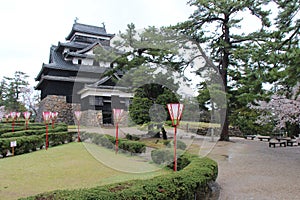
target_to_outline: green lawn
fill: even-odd
[[[90,187],[123,181],[133,179],[143,179],[152,177],[169,172],[161,169],[144,161],[143,159],[122,154],[117,155],[113,152],[98,146],[92,144],[82,143],[70,143],[45,150],[41,150],[36,152],[3,159],[0,159],[0,199],[15,199],[32,195],[43,192],[60,189],[70,189]],[[140,173],[127,173],[136,171]]]

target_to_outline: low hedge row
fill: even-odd
[[[44,134],[46,130],[45,126],[43,127],[36,127],[36,129],[29,128],[31,129],[27,130],[24,130],[12,132],[4,133],[1,136],[0,134],[0,138],[20,137],[22,136],[39,135]],[[61,125],[57,126],[55,126],[52,130],[52,126],[48,127],[48,133],[59,132],[68,131],[68,130],[67,126]]]
[[[97,200],[162,200],[170,199],[172,200],[203,199],[208,189],[208,183],[211,181],[215,181],[217,177],[218,171],[217,163],[209,158],[201,158],[187,154],[182,156],[190,162],[185,168],[180,171],[159,176],[145,180],[134,180],[86,189],[70,190],[59,190],[42,194],[22,199],[25,200],[47,199],[56,200],[72,200],[86,200],[90,199]]]
[[[110,135],[102,135],[94,133],[82,133],[82,135],[81,139],[84,141],[90,140],[92,143],[105,147],[109,149],[113,149],[115,148],[116,138]],[[131,153],[131,154],[136,153],[142,153],[146,151],[146,145],[143,143],[137,141],[133,141],[125,139],[119,139],[119,144],[118,142],[119,149],[123,150],[123,151]]]
[[[15,155],[19,155],[21,154],[28,153],[31,151],[35,151],[38,149],[42,149],[45,144],[46,133],[45,135],[45,133],[41,135],[22,136],[20,137],[4,138],[0,138],[0,155],[2,155],[2,157],[6,157],[9,150],[11,151],[10,143],[11,141],[15,141],[17,142],[17,146],[15,148]],[[54,146],[65,143],[65,142],[69,142],[73,141],[73,136],[78,132],[56,132],[52,133],[49,133],[48,136],[49,142],[49,146]]]
[[[28,124],[28,131],[33,130],[44,130],[45,132],[45,124],[39,123]],[[2,126],[0,129],[0,137],[5,134],[8,134],[12,133],[12,128],[11,125],[9,126]],[[66,131],[68,128],[67,124],[63,123],[57,123],[59,124],[55,124],[55,128],[61,127],[61,130]],[[13,133],[16,133],[20,131],[24,131],[25,129],[25,124],[21,126],[16,126],[14,127],[14,131]],[[53,129],[52,128],[51,124],[49,124],[49,130]]]

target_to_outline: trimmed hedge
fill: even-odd
[[[102,135],[94,133],[83,133],[82,136],[82,140],[84,141],[89,140],[93,143],[107,148],[109,149],[113,149],[115,148],[116,138],[110,135]],[[136,141],[133,141],[125,139],[119,139],[119,149],[126,151],[132,154],[135,153],[142,153],[146,151],[146,146],[144,143]]]
[[[45,141],[46,134],[45,133],[41,135],[22,136],[20,137],[4,138],[0,138],[0,154],[4,157],[6,157],[8,151],[11,150],[10,143],[10,141],[17,141],[17,145],[15,148],[15,155],[19,155],[21,154],[28,153],[31,151],[35,151],[38,149],[42,149],[44,145]],[[65,142],[69,142],[73,141],[73,136],[78,132],[54,132],[48,134],[49,144],[49,146],[55,146],[60,144],[64,144]]]
[[[123,151],[127,151],[131,153],[144,153],[146,150],[146,145],[143,143],[136,141],[124,140],[120,140],[119,147],[119,148],[125,150]]]
[[[5,126],[0,128],[0,137],[7,137],[5,138],[12,137],[17,137],[25,135],[33,135],[34,133],[34,131],[38,131],[38,130],[42,132],[43,130],[45,133],[45,129],[46,129],[44,124],[36,123],[32,124],[29,124],[28,129],[29,130],[25,130],[25,123],[24,126],[18,126],[14,127],[14,132],[12,132],[12,128],[10,124],[10,127]],[[55,125],[54,129],[52,129],[52,125],[50,123],[48,127],[49,132],[67,131],[68,129],[68,128],[67,124],[63,123],[59,123]],[[30,134],[25,134],[28,133]]]
[[[44,127],[40,127],[37,129],[24,130],[12,132],[5,133],[1,135],[0,136],[2,138],[19,137],[23,136],[38,135],[44,134],[46,131],[45,125]],[[65,126],[57,126],[53,129],[50,127],[48,127],[48,133],[61,132],[66,131],[69,129]]]
[[[136,141],[140,140],[140,137],[136,135],[126,134],[126,139]]]
[[[159,164],[167,164],[167,168],[168,167],[173,170],[174,166],[174,149],[156,149],[151,151],[151,157],[154,163]],[[182,150],[178,149],[177,152],[177,170],[180,170],[186,166],[189,162],[182,157],[182,156],[184,152]]]
[[[158,176],[147,180],[134,180],[86,189],[70,190],[59,190],[42,194],[22,199],[31,200],[41,199],[62,200],[70,199],[83,200],[90,200],[88,199],[98,200],[164,200],[168,199],[179,200],[195,199],[195,197],[199,199],[203,198],[208,190],[208,183],[216,180],[218,172],[218,167],[216,162],[208,158],[200,158],[196,156],[186,154],[182,156],[190,162],[183,170],[165,175]]]

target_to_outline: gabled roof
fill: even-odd
[[[92,87],[98,87],[102,85],[104,85],[104,83],[112,79],[113,78],[114,78],[118,80],[120,80],[120,78],[117,73],[114,73],[114,74],[110,76],[106,76],[102,78],[96,82],[90,85],[87,86]]]
[[[100,27],[89,25],[77,23],[74,23],[71,31],[67,37],[66,36],[66,40],[70,40],[74,34],[75,32],[86,33],[84,34],[89,34],[97,36],[104,36],[109,37],[111,38],[115,36],[114,34],[108,34],[106,31],[105,27]]]
[[[97,46],[99,46],[106,50],[110,50],[114,49],[110,46],[103,45],[100,40],[97,40],[97,41],[90,45],[86,47],[85,48],[78,51],[76,52],[79,53],[85,53],[93,49]]]

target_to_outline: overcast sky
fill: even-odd
[[[31,85],[36,85],[34,79],[42,67],[42,63],[48,63],[50,46],[53,44],[56,45],[59,41],[64,42],[72,27],[75,17],[79,18],[78,23],[100,26],[105,23],[107,32],[116,34],[120,31],[124,31],[129,23],[134,23],[137,29],[145,28],[151,25],[159,27],[173,24],[187,20],[190,15],[193,11],[193,8],[187,5],[185,0],[86,0],[50,0],[46,1],[42,0],[2,0],[0,3],[0,22],[1,26],[0,37],[0,64],[1,68],[0,77],[7,76],[12,77],[15,71],[22,71],[26,73],[30,76],[29,81]]]

